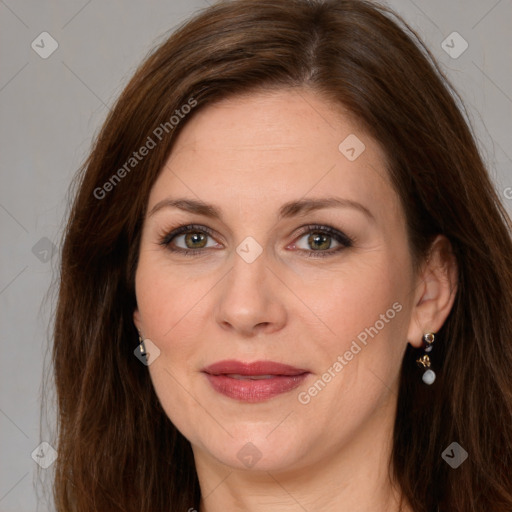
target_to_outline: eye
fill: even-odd
[[[328,226],[314,225],[303,227],[305,234],[297,241],[293,243],[294,247],[305,252],[307,257],[323,257],[330,256],[353,245],[353,241],[345,234],[335,229]],[[304,245],[301,248],[299,241],[305,239]],[[338,246],[332,250],[333,240]]]
[[[315,225],[311,225],[302,227],[301,232],[302,236],[290,245],[292,248],[297,249],[307,257],[324,257],[331,256],[353,245],[353,240],[343,233],[329,226]],[[208,237],[213,238],[214,232],[205,226],[195,225],[184,225],[162,235],[159,243],[169,251],[187,256],[199,255],[206,252],[202,249],[218,248],[219,244],[213,242],[208,246]],[[305,239],[305,247],[298,244],[303,239]],[[337,246],[332,250],[333,241]]]
[[[210,248],[218,244],[208,245],[208,237],[213,237],[213,232],[208,228],[204,226],[192,225],[187,225],[185,226],[181,226],[175,229],[161,237],[160,244],[164,246],[172,252],[177,252],[186,255],[199,253],[205,248]]]

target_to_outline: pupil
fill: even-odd
[[[197,248],[196,242],[202,242],[204,243],[198,246],[200,247],[204,247],[206,238],[205,234],[201,233],[194,233],[190,234],[190,233],[186,235],[185,240],[187,247],[190,247],[189,242],[191,242],[192,247],[190,248]]]
[[[310,236],[308,240],[309,244],[316,245],[317,248],[324,249],[328,249],[330,244],[328,243],[329,236],[323,234],[318,233],[310,235]]]

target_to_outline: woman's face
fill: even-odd
[[[169,418],[192,444],[197,462],[208,460],[241,469],[293,470],[325,462],[359,446],[371,451],[368,439],[378,442],[389,435],[394,419],[399,370],[406,345],[414,302],[414,276],[403,211],[389,180],[383,151],[348,115],[309,90],[284,90],[235,97],[200,110],[181,132],[172,153],[151,191],[143,230],[136,279],[137,308],[134,317],[153,356],[155,344],[161,352],[148,367],[156,393]],[[193,224],[174,236],[171,231]]]

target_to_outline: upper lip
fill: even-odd
[[[232,360],[223,360],[215,363],[204,368],[203,372],[213,375],[231,374],[251,376],[270,375],[274,375],[293,376],[308,373],[308,370],[298,368],[288,365],[271,361],[257,361],[245,363],[240,361]]]

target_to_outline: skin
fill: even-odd
[[[139,331],[160,349],[160,355],[148,368],[156,392],[169,418],[191,443],[202,492],[201,512],[232,510],[282,512],[302,510],[351,511],[398,510],[399,491],[391,482],[388,471],[401,361],[408,342],[419,347],[424,332],[437,332],[449,313],[455,293],[456,267],[446,239],[437,237],[428,261],[415,273],[400,201],[388,178],[385,153],[341,107],[333,106],[309,89],[259,92],[227,99],[199,111],[186,123],[166,164],[149,195],[148,212],[164,199],[182,197],[212,204],[222,211],[221,220],[164,206],[145,218],[136,277],[137,308],[133,319]],[[216,393],[201,371],[205,366],[224,359],[275,361],[306,369],[311,373],[299,388],[262,402],[247,403]],[[377,322],[396,302],[402,307],[354,357],[306,405],[298,400],[349,348],[358,335]],[[211,228],[215,234],[204,242],[188,239],[188,248],[199,247],[200,254],[191,256],[174,253],[160,243],[162,237],[176,227],[192,223]],[[359,203],[370,212],[369,217],[355,207],[331,207],[279,220],[279,207],[290,201],[334,196]],[[352,247],[344,247],[331,237],[320,247],[308,241],[308,235],[319,230],[298,231],[309,223],[332,227],[353,239]],[[367,147],[356,160],[350,162],[337,147],[349,134],[355,134]],[[263,251],[249,264],[235,250],[250,235]],[[250,468],[236,456],[249,441],[261,458]],[[171,241],[172,247],[187,248],[184,234]],[[305,255],[342,248],[324,258]]]

